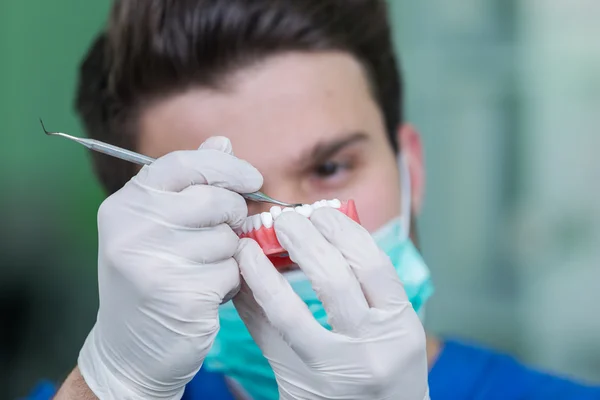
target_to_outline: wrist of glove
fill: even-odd
[[[185,388],[186,382],[159,382],[149,375],[145,377],[135,376],[136,367],[129,365],[128,357],[120,357],[115,354],[111,355],[112,351],[106,348],[96,325],[88,336],[78,358],[78,364],[81,374],[90,390],[100,399],[116,399],[131,400],[154,399],[177,400],[182,398]],[[119,365],[119,361],[125,363]]]

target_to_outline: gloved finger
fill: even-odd
[[[252,337],[270,363],[279,363],[283,362],[301,365],[299,357],[290,346],[286,343],[281,334],[269,321],[262,308],[258,305],[250,288],[242,277],[239,293],[233,298],[233,302],[238,313],[246,326]]]
[[[280,243],[288,252],[291,258],[302,270],[311,282],[312,286],[325,309],[331,326],[335,331],[343,334],[354,332],[363,322],[369,307],[358,282],[345,259],[339,251],[325,239],[307,218],[297,213],[290,212],[280,215],[274,224],[277,237]]]
[[[336,209],[321,208],[316,210],[311,217],[312,223],[324,237],[338,249],[347,261],[359,282],[370,306],[374,308],[386,309],[393,308],[408,302],[407,295],[395,269],[389,258],[377,245],[367,230]]]
[[[161,313],[171,319],[190,322],[190,328],[194,329],[192,322],[206,320],[217,316],[219,305],[229,300],[239,292],[241,279],[237,263],[233,257],[216,262],[207,264],[193,263],[182,263],[175,269],[171,269],[168,274],[159,274],[153,277],[147,277],[148,281],[154,281],[152,288],[147,287],[144,293],[149,293],[147,290],[152,289],[152,298],[157,300]]]
[[[232,300],[236,309],[258,346],[262,348],[273,337],[280,337],[279,331],[271,325],[263,310],[256,301],[252,292],[244,278],[242,278],[240,284],[240,289],[236,295]],[[236,260],[239,266],[240,260]]]
[[[280,341],[287,347],[278,329],[273,326],[268,319],[264,311],[258,304],[250,288],[243,277],[240,283],[240,289],[236,295],[232,300],[237,311],[257,345],[260,347],[264,354],[268,348],[273,347],[274,341]]]
[[[174,320],[178,320],[178,313],[186,313],[187,318],[179,319],[191,322],[190,318],[206,319],[207,315],[217,316],[218,307],[220,303],[234,296],[239,289],[240,281],[239,269],[235,259],[230,258],[207,264],[197,263],[174,258],[172,254],[155,252],[151,260],[141,268],[137,265],[119,265],[110,273],[122,277],[121,282],[127,285],[126,289],[130,295],[142,299],[149,307],[151,302],[156,306],[157,314],[165,315]],[[98,258],[102,259],[104,253],[100,253]],[[108,274],[104,270],[98,274]],[[173,261],[178,262],[174,267]],[[113,302],[112,298],[106,302]]]
[[[223,151],[200,147],[200,149],[191,151],[177,151],[166,155],[158,159],[151,164],[143,167],[133,180],[142,185],[161,191],[178,192],[192,185],[209,185],[224,188],[239,193],[250,193],[259,190],[263,183],[262,175],[249,163]],[[226,144],[222,147],[227,150]]]
[[[209,229],[198,229],[178,228],[165,231],[148,245],[154,251],[158,254],[163,254],[178,257],[177,264],[188,262],[204,264],[213,263],[233,257],[238,246],[239,238],[229,225],[225,224],[221,224]]]
[[[134,212],[142,216],[181,227],[196,228],[210,227],[225,223],[234,228],[241,227],[248,213],[247,204],[242,196],[229,190],[217,187],[202,185],[196,185],[187,188],[180,192],[169,192],[155,191],[149,188],[141,188],[147,191],[148,195],[144,197],[146,202],[128,203]]]
[[[243,306],[251,315],[264,315],[272,327],[276,328],[283,339],[301,359],[312,360],[320,354],[317,344],[325,343],[329,333],[317,322],[306,305],[298,296],[282,275],[277,271],[256,242],[250,239],[241,239],[235,256],[243,278],[252,292],[255,304],[246,296]],[[261,334],[263,327],[258,327],[256,332]],[[240,304],[240,299],[235,301]],[[257,308],[262,309],[261,313]]]
[[[241,279],[239,268],[236,261],[233,257],[222,261],[200,265],[201,271],[196,272],[196,276],[198,281],[209,276],[220,277],[217,279],[211,279],[207,283],[206,279],[202,283],[202,287],[198,284],[194,285],[190,282],[188,286],[191,292],[201,296],[209,295],[220,300],[220,302],[212,302],[209,304],[216,305],[223,304],[235,296],[239,292]],[[215,308],[215,316],[219,309]],[[204,307],[208,307],[205,303]]]
[[[198,149],[210,149],[220,151],[230,155],[234,155],[231,142],[227,137],[219,136],[214,136],[207,139]]]

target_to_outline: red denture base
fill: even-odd
[[[289,257],[288,252],[282,247],[277,238],[274,228],[275,227],[267,228],[263,226],[260,229],[238,235],[242,238],[251,238],[257,242],[276,268],[282,268],[293,264]],[[360,224],[360,222],[354,200],[348,200],[347,202],[343,202],[341,206],[338,210],[356,222]]]

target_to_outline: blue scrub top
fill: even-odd
[[[600,400],[600,387],[587,386],[529,369],[518,362],[512,357],[494,352],[490,350],[457,341],[447,341],[436,363],[429,374],[430,398],[434,400],[496,400],[549,400]],[[224,376],[202,369],[188,385],[183,400],[235,400],[226,384]],[[46,382],[40,384],[28,399],[33,400],[50,400],[56,391],[55,385]]]

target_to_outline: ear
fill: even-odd
[[[408,167],[411,180],[411,191],[412,211],[414,215],[420,214],[424,200],[425,186],[425,174],[424,157],[421,136],[414,127],[408,124],[404,124],[399,129],[397,135],[397,139],[402,154]]]

